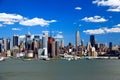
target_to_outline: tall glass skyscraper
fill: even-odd
[[[77,48],[80,44],[80,34],[77,28],[76,33],[76,46]]]
[[[13,46],[18,46],[18,37],[19,36],[15,35],[13,37]]]
[[[27,50],[30,50],[31,48],[30,43],[31,45],[31,35],[29,31],[28,34],[26,36],[25,46]]]
[[[10,50],[10,41],[12,41],[8,38],[6,41],[6,50]]]
[[[47,46],[48,42],[48,33],[44,33],[42,38],[43,42],[42,40],[43,44],[44,53],[44,57],[48,58],[48,47],[47,49],[48,45]]]
[[[91,35],[90,38],[90,42],[92,47],[95,47],[95,39],[94,35]]]

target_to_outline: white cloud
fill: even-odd
[[[93,4],[97,4],[99,6],[108,6],[110,8],[106,11],[116,12],[120,12],[120,0],[94,0],[93,3]]]
[[[83,8],[79,7],[75,7],[75,10],[81,10]]]
[[[88,30],[82,31],[88,34],[104,34],[105,33],[103,29],[99,28],[100,29]]]
[[[16,22],[18,22],[24,19],[23,16],[16,14],[10,14],[4,13],[0,13],[0,22],[3,24],[9,24],[7,25],[14,24]]]
[[[12,28],[12,30],[17,31],[21,31],[21,29],[19,28]]]
[[[103,18],[100,16],[96,16],[92,17],[86,17],[82,19],[83,21],[90,22],[106,22],[108,20],[104,18]]]
[[[118,24],[114,26],[119,27],[120,27],[120,24]]]
[[[42,31],[42,33],[49,33],[49,31]]]
[[[59,34],[58,33],[55,37],[54,35],[54,38],[59,39],[63,38],[63,35]]]
[[[106,33],[119,33],[120,32],[120,28],[106,28],[104,29]]]
[[[84,30],[83,32],[87,34],[99,34],[112,33],[120,33],[120,26],[119,28],[120,24],[116,25],[115,24],[115,28],[114,26],[111,28],[106,28],[108,27],[96,29],[90,30]]]
[[[25,35],[21,35],[21,36],[18,37],[22,39],[25,38]]]
[[[49,23],[58,22],[55,20],[46,20],[42,18],[37,18],[29,19],[18,14],[12,14],[4,13],[0,13],[0,26],[7,25],[12,25],[18,22],[20,25],[29,26],[37,26],[38,25],[44,27],[42,26],[47,26],[51,24]]]
[[[49,24],[57,21],[55,20],[46,20],[42,18],[34,18],[32,19],[24,20],[20,22],[21,25],[28,26],[37,26],[38,25],[43,27],[46,26],[51,25]]]

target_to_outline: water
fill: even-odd
[[[120,60],[79,60],[75,61],[59,60],[52,60],[48,61],[36,60],[29,61],[13,60],[6,60],[8,61],[0,62],[0,80],[120,80]]]

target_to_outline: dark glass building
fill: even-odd
[[[18,46],[18,37],[19,36],[15,35],[13,37],[13,46]]]
[[[95,47],[95,36],[94,35],[90,35],[90,42],[92,47]]]
[[[10,41],[12,41],[8,38],[6,41],[6,50],[10,50]]]

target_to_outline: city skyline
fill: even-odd
[[[29,30],[31,33],[32,34],[42,34],[42,32],[47,31],[53,35],[55,38],[64,39],[66,45],[70,42],[72,42],[73,45],[75,45],[75,37],[76,29],[79,25],[78,31],[79,29],[80,35],[80,40],[84,39],[86,45],[90,40],[89,36],[91,35],[95,35],[95,39],[97,39],[96,41],[100,43],[106,43],[113,42],[113,44],[119,44],[120,42],[120,38],[119,40],[120,34],[120,17],[119,19],[120,13],[120,1],[118,0],[91,0],[87,1],[83,0],[66,0],[68,1],[60,0],[56,0],[58,1],[52,0],[35,0],[37,1],[31,0],[32,1],[24,0],[14,0],[13,2],[5,0],[1,0],[0,3],[0,38],[8,38],[8,37],[12,39],[13,35],[16,34],[20,36],[21,37],[26,34]]]

